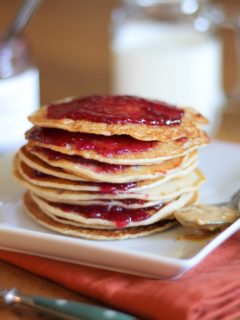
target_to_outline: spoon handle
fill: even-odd
[[[231,202],[234,206],[235,207],[239,209],[240,209],[239,207],[240,205],[240,188],[232,197],[230,201],[231,201]]]
[[[25,0],[17,13],[17,14],[6,33],[3,40],[7,41],[21,32],[28,22],[33,13],[39,6],[43,0]]]
[[[17,294],[20,299],[19,303],[33,307],[44,311],[50,314],[60,317],[64,319],[75,320],[75,319],[94,320],[132,320],[137,319],[127,314],[114,310],[103,307],[72,301],[60,299],[54,299],[45,297],[37,296],[26,296]]]

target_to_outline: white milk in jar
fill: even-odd
[[[113,89],[114,93],[123,94],[138,95],[150,98],[162,100],[176,105],[193,107],[202,113],[209,119],[210,123],[208,130],[212,135],[215,131],[219,121],[220,112],[224,103],[224,96],[222,90],[222,45],[218,38],[210,32],[196,30],[197,22],[200,28],[204,29],[204,21],[196,20],[191,20],[186,22],[184,18],[166,20],[162,19],[150,19],[149,12],[146,16],[146,8],[141,8],[139,13],[131,19],[126,15],[121,23],[117,21],[113,36],[112,45],[112,71]],[[167,3],[167,9],[177,6],[176,1],[173,3]],[[159,1],[158,6],[156,10],[160,10],[163,1]],[[167,11],[165,6],[165,16]]]
[[[18,148],[21,145],[25,143],[24,134],[26,130],[30,128],[31,124],[27,120],[28,115],[32,113],[39,105],[39,73],[36,67],[34,67],[30,59],[28,51],[25,42],[21,39],[13,39],[9,42],[4,44],[0,44],[0,154],[6,152],[10,152]]]
[[[30,124],[27,118],[39,105],[39,78],[37,69],[31,69],[8,79],[1,79],[0,82],[0,152],[5,151],[10,151],[15,148],[24,143],[24,134],[27,129],[30,128]]]

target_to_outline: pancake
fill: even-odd
[[[82,191],[101,192],[114,194],[115,193],[119,193],[136,192],[147,189],[152,188],[164,183],[170,179],[184,175],[196,168],[197,163],[195,162],[186,168],[178,171],[175,173],[171,174],[155,179],[124,183],[111,183],[103,182],[81,181],[74,181],[66,179],[60,178],[50,175],[44,173],[28,166],[24,161],[20,160],[18,156],[16,156],[15,166],[18,171],[23,178],[27,181],[35,185],[45,187],[56,188],[68,190]]]
[[[170,180],[162,185],[149,189],[136,192],[120,193],[112,194],[92,192],[76,191],[62,189],[41,187],[32,184],[26,181],[16,169],[14,172],[14,174],[18,181],[23,184],[26,188],[34,193],[40,197],[49,201],[65,203],[76,204],[81,204],[81,201],[86,200],[100,199],[102,200],[109,199],[113,200],[128,199],[139,199],[147,201],[168,201],[175,198],[184,193],[196,191],[204,180],[203,175],[200,170],[196,169],[195,171],[189,173],[183,177],[181,177]]]
[[[27,146],[25,145],[19,150],[17,154],[20,160],[22,161],[30,167],[45,174],[54,176],[60,178],[66,179],[74,181],[81,181],[85,180],[84,178],[77,175],[75,175],[65,171],[61,168],[56,166],[52,166],[48,164],[49,163],[43,161],[39,158],[34,155],[27,150]]]
[[[102,240],[124,239],[145,236],[168,229],[176,223],[174,212],[197,201],[199,188],[205,179],[202,172],[196,168],[198,163],[198,153],[197,149],[209,143],[209,138],[201,127],[208,122],[203,116],[190,108],[180,108],[158,101],[129,96],[92,96],[81,98],[69,98],[41,108],[29,117],[33,127],[24,134],[29,142],[16,153],[13,166],[13,173],[16,178],[27,190],[24,196],[24,204],[27,214],[38,223],[50,230],[67,235],[89,239]]]
[[[112,135],[120,135],[125,134],[139,140],[149,141],[156,140],[165,142],[183,137],[199,137],[199,129],[203,124],[207,124],[207,120],[193,109],[187,108],[183,109],[184,113],[177,125],[168,125],[169,121],[164,124],[156,125],[156,119],[171,119],[171,115],[179,110],[173,106],[168,105],[164,103],[135,97],[125,96],[92,96],[81,98],[68,98],[64,100],[55,102],[50,106],[44,106],[30,116],[29,119],[34,125],[44,127],[62,129],[73,132],[79,132],[109,136]],[[133,122],[140,113],[139,123]],[[155,120],[149,126],[149,117]],[[86,113],[90,114],[91,120],[86,119]],[[167,111],[170,111],[170,118],[168,118]],[[95,117],[92,117],[94,111]]]
[[[164,231],[176,225],[176,220],[163,220],[151,225],[145,226],[136,227],[119,229],[108,230],[102,229],[84,228],[73,226],[58,222],[52,219],[43,212],[32,199],[29,193],[24,194],[24,203],[25,209],[29,216],[33,219],[39,224],[48,229],[65,235],[84,238],[92,240],[113,240],[133,238],[145,236]]]
[[[67,173],[63,170],[59,168],[50,166],[33,155],[26,151],[26,147],[22,147],[18,153],[19,158],[24,161],[27,165],[36,170],[47,174],[66,179],[70,179],[74,181],[81,179],[77,176],[73,175]],[[89,200],[82,201],[82,205],[107,205],[111,204],[117,206],[127,208],[131,208],[133,209],[149,207],[157,205],[160,201],[146,201],[137,199],[117,200],[94,200],[87,201]]]
[[[160,163],[166,160],[182,156],[192,151],[209,143],[209,139],[206,133],[199,131],[199,134],[195,137],[182,137],[176,140],[171,140],[163,142],[151,141],[140,141],[124,135],[122,136],[112,136],[108,137],[104,136],[92,135],[73,132],[69,132],[59,129],[55,129],[34,127],[26,133],[26,139],[31,142],[28,146],[37,146],[60,152],[60,153],[70,155],[78,155],[84,158],[106,163],[120,165],[148,165]]]
[[[167,160],[159,164],[148,166],[124,166],[103,164],[100,162],[83,159],[78,156],[73,156],[65,155],[55,151],[48,150],[44,148],[34,147],[32,148],[29,144],[20,151],[20,157],[22,160],[21,153],[24,153],[25,159],[29,154],[36,156],[48,164],[52,167],[59,167],[72,174],[78,176],[84,180],[115,183],[122,183],[146,180],[158,178],[177,173],[186,168],[197,165],[197,152],[194,151],[182,157]]]
[[[18,159],[18,156],[15,163],[16,169],[14,170],[18,170],[23,178],[27,181],[33,184],[45,187],[58,188],[62,189],[79,191],[83,190],[90,191],[101,191],[99,190],[101,189],[94,185],[98,184],[93,182],[79,181],[74,181],[66,179],[60,178],[50,175],[49,175],[37,170],[30,167],[24,162]]]
[[[152,224],[156,222],[167,218],[172,219],[172,214],[187,204],[192,204],[196,202],[197,196],[195,193],[186,193],[168,203],[162,203],[156,206],[144,209],[120,209],[119,207],[109,206],[83,206],[69,205],[49,202],[33,194],[30,195],[34,201],[44,213],[48,215],[53,219],[59,222],[63,219],[65,224],[75,225],[79,224],[89,228],[126,228]]]
[[[148,201],[137,199],[124,199],[120,200],[116,199],[102,199],[104,200],[98,199],[94,199],[90,200],[85,200],[81,201],[81,205],[86,206],[90,205],[107,206],[116,206],[129,209],[133,209],[146,208],[156,206],[163,202],[161,201]]]

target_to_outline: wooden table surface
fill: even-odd
[[[73,0],[69,1],[61,0],[51,0],[44,3],[28,26],[26,32],[27,37],[32,47],[32,51],[41,74],[41,98],[43,103],[71,95],[82,95],[94,93],[110,93],[110,70],[109,37],[110,13],[113,7],[117,5],[119,1],[111,0],[93,1]],[[38,277],[6,263],[0,262],[0,287],[17,287],[25,293],[43,295],[92,302],[91,300],[68,290],[51,282]],[[240,143],[240,107],[233,113],[226,109],[217,138]],[[9,320],[16,320],[25,319],[29,320],[46,319],[53,319],[47,316],[29,309],[19,307],[10,309],[0,302],[0,319]],[[0,4],[0,30],[5,29],[21,1],[16,0],[2,0]],[[225,86],[229,88],[233,81],[234,59],[230,59],[231,65],[226,70]],[[226,60],[232,53],[230,47],[228,44],[225,53]],[[225,34],[225,42],[231,43],[231,34]]]

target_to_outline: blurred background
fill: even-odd
[[[110,17],[112,9],[118,5],[119,1],[111,0],[91,1],[81,0],[49,0],[44,1],[29,23],[26,28],[25,34],[32,50],[32,55],[40,71],[41,85],[41,102],[46,103],[66,96],[77,95],[83,95],[95,93],[107,93],[110,89],[110,58],[109,43]],[[22,0],[1,0],[0,7],[0,30],[5,30],[21,4]]]
[[[113,24],[111,20],[112,10],[120,5],[120,1],[116,0],[50,0],[44,1],[27,26],[24,34],[30,47],[32,57],[40,73],[40,99],[42,104],[68,96],[79,96],[91,94],[105,94],[113,92],[113,71],[117,72],[113,67],[113,62],[111,50]],[[234,41],[235,34],[231,28],[220,27],[218,32],[223,42],[223,73],[222,84],[225,93],[231,92],[236,84],[237,71],[239,67],[237,63]],[[216,136],[221,139],[236,141],[240,141],[240,134],[235,134],[239,123],[240,105],[232,107],[228,101],[223,101],[224,107],[224,116]],[[3,32],[11,22],[22,2],[18,0],[0,0],[0,30]],[[231,1],[223,0],[216,3],[223,3],[226,8]],[[216,17],[221,26],[221,15]]]

